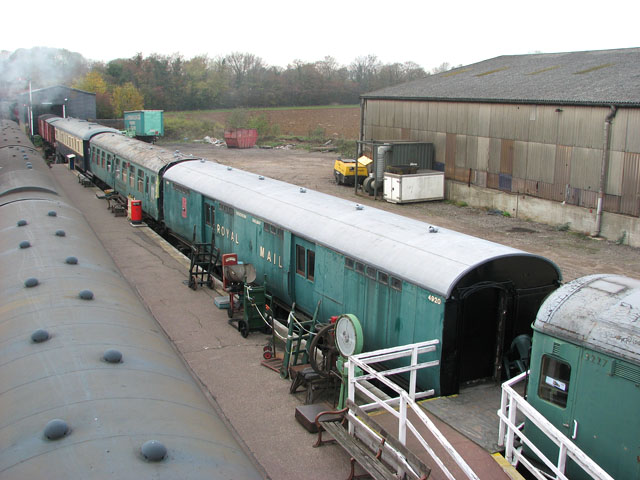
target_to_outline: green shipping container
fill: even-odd
[[[135,111],[128,111],[124,112],[124,126],[126,131],[130,136],[141,137],[151,137],[164,136],[163,110],[137,110]]]

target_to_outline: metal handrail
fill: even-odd
[[[374,408],[382,408],[398,420],[398,439],[402,445],[406,445],[406,435],[407,429],[411,431],[425,450],[450,480],[455,480],[455,478],[419,432],[417,428],[411,420],[407,418],[407,410],[411,409],[418,417],[421,422],[430,431],[469,479],[479,480],[479,478],[419,406],[416,402],[416,398],[433,395],[434,390],[416,393],[417,370],[440,365],[437,360],[428,362],[418,363],[418,354],[436,351],[439,340],[432,340],[423,342],[353,355],[349,357],[345,365],[348,372],[348,399],[355,403],[356,391],[373,402],[359,407],[363,410],[370,410]],[[359,383],[372,378],[376,379],[398,394],[397,398],[383,399]],[[410,366],[379,371],[370,366],[379,362],[411,356]],[[410,371],[409,392],[387,378],[388,376]],[[353,411],[349,417],[349,433],[354,435],[356,416]],[[358,426],[367,429],[371,433],[375,434],[365,423],[358,421]],[[356,368],[361,369],[364,374],[356,377]],[[398,411],[391,406],[399,402]]]
[[[501,406],[497,413],[500,420],[498,446],[505,446],[505,459],[515,466],[520,461],[538,480],[548,480],[552,478],[559,480],[569,480],[565,473],[565,469],[568,456],[589,475],[596,480],[614,480],[603,469],[523,398],[513,387],[527,377],[529,372],[524,372],[502,384]],[[559,447],[558,458],[555,464],[541,452],[539,448],[529,439],[521,429],[522,424],[515,424],[518,412],[522,414]],[[521,447],[516,447],[515,442],[516,440],[527,446],[537,457],[556,477],[551,477],[533,464],[529,459],[522,454]]]

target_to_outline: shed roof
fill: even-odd
[[[552,104],[612,105],[640,106],[640,91],[638,87],[640,75],[640,48],[501,56],[441,73],[403,84],[386,88],[362,95],[365,99],[401,99],[447,101]]]
[[[299,235],[377,268],[448,298],[461,278],[478,267],[494,260],[507,257],[526,257],[557,269],[549,260],[509,247],[442,228],[433,228],[422,222],[371,207],[360,208],[353,202],[240,170],[209,162],[183,162],[168,169],[164,178],[218,200]]]
[[[535,330],[563,339],[575,344],[584,346],[640,365],[640,280],[617,275],[599,274],[580,278],[568,283],[551,294],[542,305],[533,326]]]

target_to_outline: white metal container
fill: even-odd
[[[434,200],[440,200],[444,198],[444,172],[432,170],[421,170],[415,174],[401,174],[385,173],[384,178],[384,199],[392,203],[401,203],[416,202]]]

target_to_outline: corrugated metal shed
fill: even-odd
[[[481,265],[502,257],[521,256],[543,258],[519,250],[442,228],[437,228],[437,233],[430,233],[428,224],[370,207],[360,209],[352,202],[310,190],[303,191],[296,186],[210,162],[184,162],[168,169],[164,178],[218,200],[239,210],[250,212],[302,237],[309,239],[382,270],[391,272],[409,282],[448,298],[459,280]]]
[[[640,280],[616,275],[601,274],[584,277],[568,283],[551,294],[543,304],[533,325],[534,329],[559,338],[625,359],[640,366]]]
[[[625,105],[630,106],[640,106],[637,83],[640,66],[640,48],[593,51],[502,56],[434,75],[418,80],[368,93],[361,97],[370,99],[411,99],[509,103]]]

